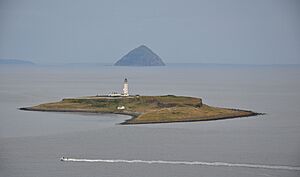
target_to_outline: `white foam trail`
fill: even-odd
[[[300,167],[290,166],[282,166],[270,165],[250,164],[229,163],[223,162],[210,162],[190,161],[173,161],[153,160],[148,160],[150,161],[144,160],[132,160],[112,159],[84,159],[66,158],[62,158],[61,161],[72,162],[93,162],[112,163],[135,163],[154,164],[165,164],[184,165],[194,165],[213,166],[233,167],[258,168],[266,169],[285,170],[293,170],[300,171]]]

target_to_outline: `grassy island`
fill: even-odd
[[[170,95],[166,95],[164,96],[139,96],[117,97],[96,96],[75,98],[68,98],[58,102],[42,104],[36,106],[24,108],[20,108],[21,110],[42,111],[69,112],[81,112],[104,113],[112,113],[119,114],[130,115],[133,117],[121,124],[135,124],[158,123],[180,122],[199,121],[203,121],[223,119],[252,116],[260,114],[251,111],[234,109],[212,107],[202,103],[202,99],[193,97],[178,96]]]

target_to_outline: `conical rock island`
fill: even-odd
[[[165,66],[165,64],[160,57],[156,54],[150,49],[146,46],[144,45],[142,45],[132,50],[124,56],[113,65],[118,66]]]

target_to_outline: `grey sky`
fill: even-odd
[[[47,0],[0,0],[0,58],[9,58],[24,59],[39,63],[95,62],[115,62],[130,50],[142,44],[146,45],[159,55],[167,63],[176,62],[193,63],[197,62],[210,63],[236,63],[265,64],[300,63],[300,0],[294,0],[168,0]]]

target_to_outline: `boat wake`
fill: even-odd
[[[63,157],[62,156],[61,161],[68,162],[84,162],[105,163],[133,163],[154,164],[161,164],[182,165],[192,165],[211,166],[230,167],[234,167],[255,168],[267,169],[282,170],[293,170],[300,171],[300,167],[290,166],[283,166],[271,165],[251,164],[234,163],[218,162],[210,162],[190,161],[174,161],[154,160],[132,160],[112,159],[85,159],[67,158]]]

